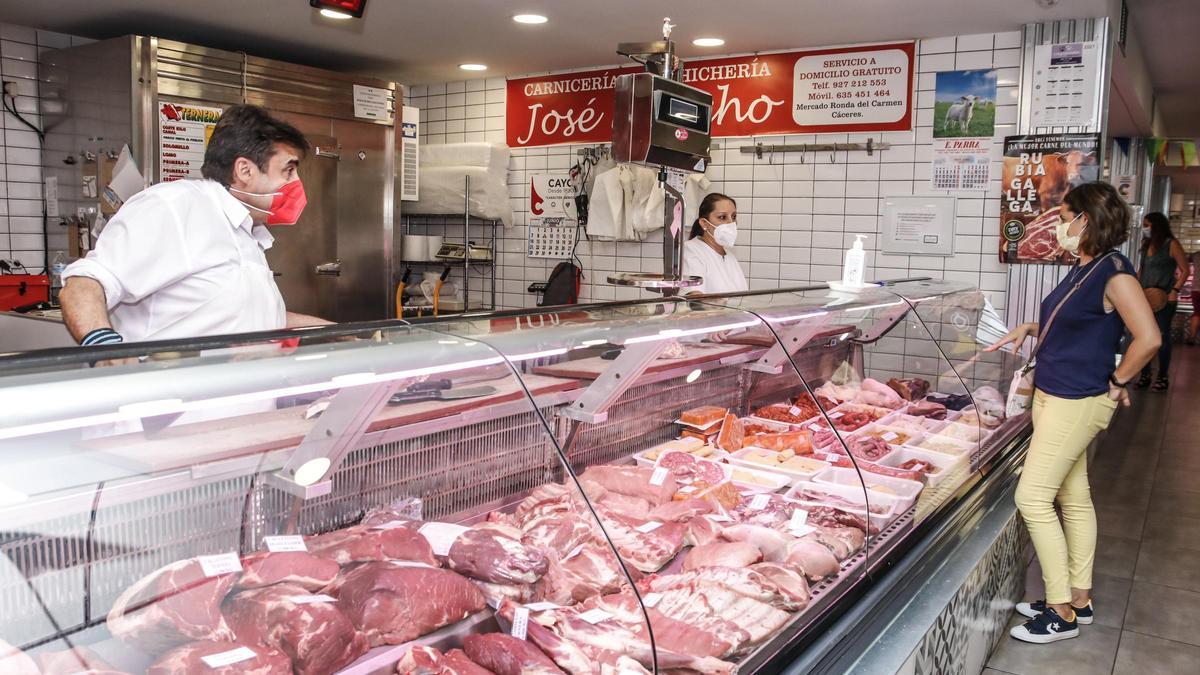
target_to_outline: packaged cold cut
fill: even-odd
[[[715,406],[703,406],[683,411],[679,417],[679,423],[701,429],[706,429],[714,424],[722,421],[725,417],[727,413],[727,409]]]
[[[791,450],[796,454],[812,454],[813,445],[812,440],[812,433],[808,430],[795,431],[780,433],[761,434],[744,438],[743,447],[753,447],[778,451]]]

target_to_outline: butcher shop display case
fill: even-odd
[[[1013,451],[1027,431],[1026,419],[1006,419],[997,388],[1014,366],[980,350],[974,335],[984,298],[974,288],[913,280],[849,295],[816,288],[589,305],[98,348],[50,350],[0,360],[0,672],[211,672],[314,673],[467,672],[750,672],[779,669],[933,522],[954,509],[996,458]]]

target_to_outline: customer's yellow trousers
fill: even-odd
[[[1071,588],[1090,589],[1097,533],[1096,520],[1088,483],[1086,450],[1097,434],[1108,426],[1118,404],[1106,394],[1083,399],[1066,399],[1053,396],[1037,390],[1032,403],[1033,436],[1016,491],[1015,501],[1029,531],[1039,559],[1045,584],[1045,602],[1052,604],[1068,603],[1071,599]],[[1055,511],[1055,500],[1059,505],[1062,515],[1061,523]]]

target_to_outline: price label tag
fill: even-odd
[[[371,526],[371,529],[376,530],[388,530],[402,527],[406,527],[409,525],[408,521],[398,520],[395,520],[377,524]]]
[[[831,463],[836,464],[840,460],[841,456],[838,454],[831,453],[825,455],[825,460]]]
[[[268,551],[273,553],[290,552],[306,552],[307,548],[302,536],[298,535],[289,535],[285,536],[268,536],[263,538]]]
[[[639,532],[648,534],[661,527],[663,523],[656,521],[648,521],[634,528]]]
[[[788,412],[793,416],[797,417],[801,416],[803,412],[800,408],[796,406],[790,407]]]
[[[227,553],[218,555],[204,556],[200,556],[197,558],[206,577],[214,577],[226,574],[241,572],[242,570],[241,562],[236,553]]]
[[[517,607],[514,613],[510,634],[514,637],[522,640],[526,640],[528,622],[530,611],[527,607]]]
[[[301,595],[289,597],[289,600],[294,603],[303,605],[307,604],[326,603],[336,602],[335,598],[328,595],[318,594],[312,595]]]
[[[724,523],[733,522],[733,519],[726,515],[723,514],[707,515],[706,517],[710,520],[714,522],[719,522]]]
[[[807,511],[802,509],[797,509],[792,512],[792,515],[788,525],[789,529],[794,530],[806,525],[808,516],[809,515]]]
[[[818,424],[814,423],[810,424],[808,428],[812,431],[818,433],[824,431],[824,428]]]
[[[693,493],[697,491],[697,487],[690,485],[679,488],[678,492],[685,494],[689,494]]]
[[[568,560],[580,554],[584,547],[584,544],[580,544],[573,549],[565,556],[564,555],[563,561]]]
[[[770,501],[770,495],[765,493],[761,493],[754,496],[751,500],[749,506],[751,509],[760,510],[766,508]]]
[[[835,420],[840,418],[844,416],[844,413],[840,412],[833,412],[829,414],[830,418]]]
[[[789,533],[793,536],[799,538],[815,532],[817,528],[807,525],[803,525],[796,528],[789,528]]]
[[[201,657],[201,660],[209,667],[215,669],[227,666],[248,660],[256,658],[258,654],[248,647],[239,647],[239,648],[219,653]]]
[[[451,547],[458,537],[470,528],[464,526],[446,523],[429,522],[421,526],[419,531],[426,539],[432,548],[435,555],[442,556],[448,555]]]
[[[894,432],[888,432],[882,435],[882,440],[889,442],[894,441],[900,437]]]
[[[603,610],[596,608],[579,614],[578,617],[592,624],[596,624],[612,617],[613,615]]]
[[[530,611],[545,611],[559,608],[560,606],[554,603],[548,602],[538,602],[534,603],[529,603],[523,606]]]
[[[663,485],[666,479],[669,474],[669,470],[665,467],[660,466],[655,469],[649,481],[651,485],[659,486]]]
[[[642,596],[642,604],[647,608],[653,608],[662,600],[663,596],[662,593],[652,592]]]

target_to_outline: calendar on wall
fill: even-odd
[[[530,183],[530,216],[527,228],[527,257],[566,259],[571,257],[576,241],[578,222],[575,200],[576,186],[568,172],[532,175]]]
[[[934,190],[967,191],[979,191],[988,190],[991,177],[991,157],[993,142],[990,137],[975,138],[935,139],[933,147],[933,156],[930,177],[930,188]]]

